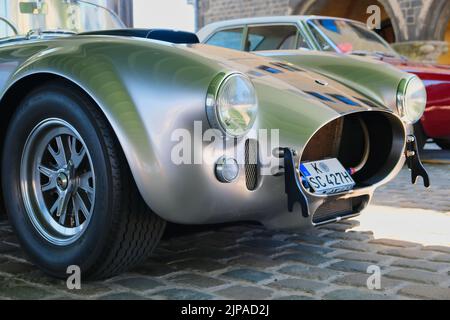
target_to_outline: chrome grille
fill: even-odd
[[[315,213],[313,217],[313,223],[317,224],[321,224],[325,222],[339,218],[345,218],[346,216],[353,215],[353,208],[351,199],[344,200],[336,200],[327,202],[320,207]]]
[[[245,171],[246,183],[247,189],[251,191],[256,190],[258,182],[258,142],[255,140],[247,140],[245,146]]]

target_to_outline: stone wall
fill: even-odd
[[[289,0],[199,0],[199,13],[198,22],[200,26],[202,26],[217,21],[235,18],[239,18],[272,15],[284,15],[288,14],[289,4]]]

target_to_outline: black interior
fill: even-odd
[[[178,31],[166,29],[118,29],[116,30],[106,30],[96,31],[92,32],[80,33],[80,35],[104,35],[126,37],[133,37],[149,39],[163,41],[178,44],[195,44],[200,42],[196,34],[188,32],[182,31]]]

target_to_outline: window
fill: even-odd
[[[282,25],[276,25],[272,26],[259,26],[249,27],[248,34],[248,38],[245,49],[247,51],[276,50],[280,50],[299,49],[296,47],[298,30],[296,26]],[[299,47],[308,48],[307,44],[301,36],[301,39]]]
[[[243,35],[243,28],[235,28],[237,29],[232,29],[220,31],[213,35],[206,43],[210,45],[228,48],[230,49],[241,50],[242,41]]]
[[[320,47],[322,51],[335,51],[333,48],[326,40],[317,29],[313,26],[312,25],[310,29],[313,34],[313,35]]]

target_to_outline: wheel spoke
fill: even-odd
[[[80,208],[77,201],[76,197],[72,197],[72,206],[73,204],[72,214],[75,221],[75,225],[76,227],[80,226],[79,214]]]
[[[57,188],[56,179],[53,177],[51,177],[48,183],[42,186],[42,192],[47,192],[53,190],[55,190]]]
[[[40,164],[39,166],[38,164],[38,169],[40,173],[44,175],[50,179],[54,178],[57,174],[57,172],[45,166]]]
[[[85,191],[89,196],[93,196],[95,191],[93,187],[90,186],[90,179],[93,178],[92,172],[86,172],[80,176],[79,188]]]
[[[55,200],[55,202],[49,211],[50,211],[51,215],[54,215],[59,207],[60,203],[60,198],[59,196],[57,200]]]
[[[72,155],[72,161],[76,169],[80,166],[83,160],[86,155],[86,150],[83,146],[79,153],[74,153],[76,154]]]
[[[71,196],[69,192],[65,191],[60,194],[60,198],[59,201],[60,201],[57,212],[57,216],[60,217],[64,214],[65,215],[67,211],[68,204],[70,200]]]
[[[76,194],[76,201],[79,208],[83,214],[86,220],[89,217],[90,213],[85,204],[84,201],[78,192]]]
[[[78,140],[74,137],[69,137],[69,145],[71,156],[71,160],[76,170],[80,165],[87,154],[84,146],[82,146],[80,151],[77,151],[77,142]]]
[[[53,148],[50,144],[49,144],[47,148],[50,153],[56,162],[59,168],[61,168],[67,165],[67,160],[64,148],[64,145],[61,136],[59,136],[55,138],[57,145],[58,149],[56,152]]]
[[[59,224],[64,226],[65,224],[67,213],[68,212],[63,212],[61,216],[59,218]]]

